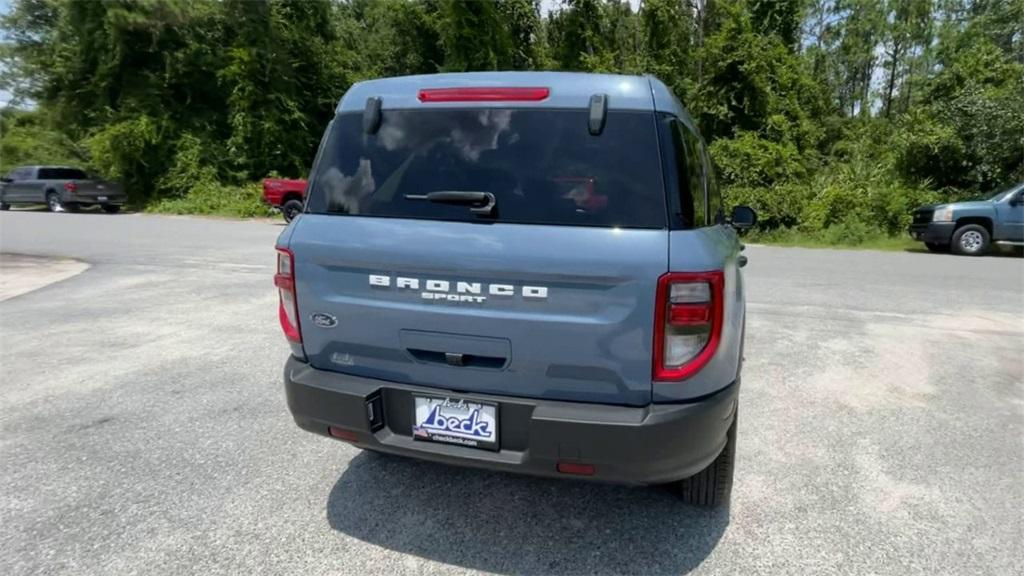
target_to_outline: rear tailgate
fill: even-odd
[[[122,202],[124,198],[123,190],[119,184],[98,180],[87,179],[89,180],[75,180],[71,181],[74,185],[74,194],[76,198],[85,201],[108,202]]]
[[[457,391],[627,405],[651,403],[652,341],[657,278],[668,270],[668,238],[665,195],[653,112],[609,111],[601,134],[588,134],[588,110],[500,108],[385,110],[377,132],[365,133],[362,113],[341,113],[328,130],[310,182],[307,213],[295,223],[288,243],[294,255],[298,308],[304,352],[315,368]],[[461,201],[452,203],[452,196],[492,194],[497,208],[491,211]]]
[[[303,342],[309,361],[318,368],[454,390],[553,399],[637,405],[651,402],[651,343],[656,280],[667,268],[667,231],[501,225],[305,215],[292,237]],[[335,327],[319,327],[311,319],[314,314],[328,314],[338,322]],[[449,365],[445,354],[463,354],[463,366]]]

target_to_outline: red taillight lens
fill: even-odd
[[[64,189],[70,193],[75,193],[77,189],[77,184],[74,182],[66,182],[64,185]]]
[[[447,88],[421,89],[418,93],[418,99],[422,102],[447,102],[482,101],[486,102],[501,101],[541,101],[549,97],[550,91],[548,87],[463,87],[459,88]]]
[[[294,266],[294,255],[289,249],[277,248],[277,272],[274,278],[274,283],[279,292],[279,319],[286,338],[293,343],[301,344],[302,340],[301,336],[295,289]]]
[[[653,380],[658,381],[679,381],[691,376],[704,367],[716,352],[721,335],[723,319],[723,303],[724,277],[721,271],[692,273],[667,273],[659,279],[657,290],[653,360]]]

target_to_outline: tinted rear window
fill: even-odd
[[[81,170],[68,168],[40,168],[38,179],[43,180],[76,180],[87,179],[87,176],[85,172]]]
[[[654,115],[649,112],[609,111],[605,130],[598,136],[589,134],[587,110],[489,109],[402,110],[384,111],[380,129],[374,136],[363,133],[361,113],[345,113],[336,118],[325,141],[312,177],[308,210],[315,213],[469,221],[645,228],[665,228],[666,208]],[[467,207],[407,198],[436,191],[490,192],[496,196],[497,211],[492,217],[477,217]]]

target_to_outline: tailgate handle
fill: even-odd
[[[427,363],[445,364],[450,366],[461,367],[468,367],[498,369],[502,368],[506,363],[506,358],[504,357],[464,354],[462,353],[441,352],[421,349],[408,348],[407,350],[416,360]]]
[[[509,339],[460,334],[403,329],[399,334],[400,346],[418,362],[436,364],[458,367],[474,367],[500,370],[507,366],[512,355]]]

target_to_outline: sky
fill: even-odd
[[[546,14],[555,8],[559,7],[561,3],[561,0],[541,0],[541,10],[542,14]],[[641,0],[628,0],[634,12],[638,10],[639,6]],[[1,3],[6,0],[0,0]]]

